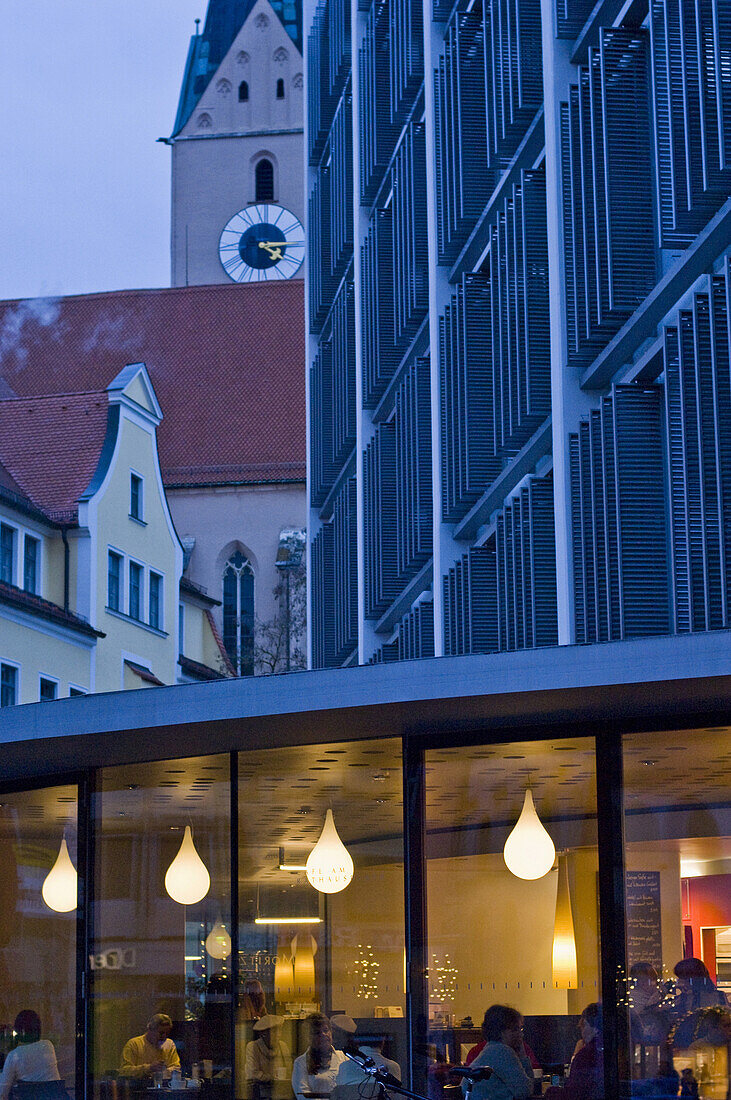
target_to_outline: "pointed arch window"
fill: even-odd
[[[278,78],[276,84],[276,99],[285,99],[285,83],[283,78]]]
[[[269,159],[263,158],[256,164],[255,173],[255,197],[257,202],[274,201],[274,168],[272,163]]]
[[[249,86],[247,81],[244,80],[240,82],[238,90],[238,98],[239,102],[249,102]]]
[[[225,648],[237,674],[243,676],[254,674],[254,574],[250,563],[241,551],[236,551],[227,561],[223,575],[223,639]]]

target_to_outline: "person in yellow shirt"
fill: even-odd
[[[120,1074],[130,1077],[148,1077],[156,1073],[180,1068],[180,1059],[174,1043],[170,1037],[172,1026],[172,1018],[166,1014],[157,1013],[147,1022],[145,1034],[130,1039],[123,1048]]]

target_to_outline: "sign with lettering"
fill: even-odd
[[[626,904],[628,964],[630,968],[636,963],[649,962],[661,975],[662,971],[661,900],[659,871],[626,871]]]

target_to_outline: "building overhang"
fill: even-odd
[[[651,638],[579,647],[559,647],[503,654],[438,659],[202,683],[98,695],[16,707],[4,712],[0,726],[4,780],[66,774],[75,768],[275,746],[407,735],[458,742],[474,740],[602,732],[604,728],[632,730],[726,724],[731,709],[731,638],[728,630],[705,634]]]

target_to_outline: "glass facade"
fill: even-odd
[[[727,728],[621,733],[496,738],[455,745],[453,738],[394,737],[239,750],[234,753],[109,766],[84,778],[81,799],[74,784],[4,794],[0,814],[3,862],[0,948],[3,1056],[14,1043],[12,1020],[25,1007],[38,1011],[68,1089],[95,1100],[121,1100],[144,1092],[155,1081],[152,1061],[131,1061],[156,1013],[171,1017],[169,1055],[186,1080],[199,1076],[210,1100],[282,1100],[330,1089],[307,1082],[312,1013],[353,1020],[356,1042],[394,1063],[405,1083],[430,1100],[449,1100],[460,1078],[452,1069],[474,1058],[476,1066],[514,1059],[530,1092],[551,1094],[551,1100],[597,1100],[604,1096],[690,1097],[727,1100],[731,1025],[731,790]],[[512,1052],[482,1024],[491,1005],[513,1009]],[[65,866],[67,894],[58,911],[48,907],[47,877],[57,861]],[[332,1024],[335,1052],[354,1040]],[[479,1081],[476,1096],[488,1100],[493,1094]],[[86,841],[77,850],[77,821]]]
[[[0,858],[2,893],[0,908],[0,1050],[4,1059],[17,1042],[13,1024],[20,1011],[31,1010],[40,1016],[42,1037],[53,1044],[59,1075],[72,1097],[76,1094],[77,966],[76,876],[77,858],[77,787],[70,784],[4,794],[0,800]]]

